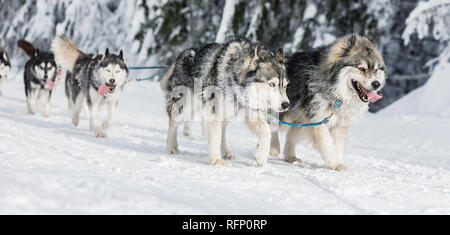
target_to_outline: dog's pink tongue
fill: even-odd
[[[374,103],[383,98],[383,95],[381,94],[379,94],[375,91],[373,91],[368,94],[367,95],[369,99],[370,102],[373,103]]]
[[[101,85],[98,89],[98,93],[102,95],[106,94],[110,88],[111,87],[105,84]]]
[[[365,95],[368,97],[369,101],[369,102],[374,103],[383,98],[383,95],[381,94],[379,94],[375,91],[370,91],[361,86],[361,88]]]
[[[51,89],[53,89],[55,85],[53,81],[49,79],[47,79],[46,82],[47,86]]]

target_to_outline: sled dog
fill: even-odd
[[[2,94],[2,88],[7,79],[7,75],[9,71],[11,68],[11,64],[7,54],[6,51],[4,51],[0,49],[0,97]]]
[[[197,110],[201,110],[203,120],[207,125],[207,131],[209,160],[212,165],[227,165],[226,160],[232,160],[236,156],[230,151],[226,141],[226,127],[228,122],[235,118],[237,114],[242,113],[250,130],[259,137],[258,146],[255,153],[255,157],[259,166],[265,165],[268,159],[270,150],[271,126],[268,122],[268,114],[284,112],[288,110],[290,106],[286,91],[287,81],[285,77],[284,52],[280,48],[276,54],[261,45],[251,43],[247,38],[231,37],[225,44],[210,44],[197,48],[192,48],[183,52],[161,79],[161,86],[166,95],[167,111],[169,118],[169,128],[167,142],[167,149],[170,154],[180,154],[177,139],[177,129],[182,123],[192,121],[193,115]]]
[[[74,126],[78,126],[80,113],[83,107],[87,104],[89,109],[90,129],[95,133],[96,137],[106,137],[105,131],[112,126],[119,98],[127,81],[129,71],[124,59],[122,50],[118,55],[110,53],[108,48],[103,55],[88,55],[82,52],[69,38],[57,37],[52,41],[52,50],[55,54],[55,58],[57,62],[62,68],[68,72],[65,85],[66,95],[68,99],[69,109]],[[103,104],[107,104],[108,117],[102,124],[99,120],[99,113]]]
[[[305,137],[309,137],[312,141],[314,146],[319,152],[327,165],[334,170],[343,171],[347,170],[344,160],[344,149],[349,127],[361,118],[369,110],[369,103],[376,102],[383,97],[379,93],[386,81],[386,68],[382,55],[376,47],[374,40],[355,35],[350,35],[336,41],[334,44],[293,55],[287,63],[287,75],[289,82],[287,91],[292,107],[282,118],[285,121],[293,123],[313,123],[320,122],[332,114],[328,124],[308,128],[287,127],[288,131],[284,151],[285,161],[294,162],[298,161],[295,150],[297,143]],[[278,156],[280,152],[280,146],[277,132],[274,132],[271,143],[271,156]]]
[[[45,99],[44,117],[50,117],[51,101],[57,76],[57,68],[53,54],[49,52],[42,52],[34,47],[31,43],[24,40],[19,40],[18,45],[25,53],[29,59],[26,63],[24,70],[24,75],[25,93],[27,100],[27,108],[29,114],[36,114],[40,112],[43,99]]]

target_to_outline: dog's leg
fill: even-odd
[[[35,106],[36,108],[35,107],[35,112],[38,113],[41,111],[41,107],[44,100],[46,91],[42,89],[39,89],[38,92],[38,94]]]
[[[220,165],[224,166],[228,164],[222,159],[221,148],[221,143],[223,127],[223,123],[218,121],[212,121],[208,122],[208,138],[209,158],[212,165]]]
[[[271,156],[275,158],[279,158],[280,154],[280,144],[278,132],[272,132],[271,142],[270,155]]]
[[[227,143],[226,131],[228,123],[227,122],[223,122],[222,131],[222,137],[221,142],[222,142],[221,146],[221,150],[223,158],[227,160],[233,160],[236,158],[235,154],[230,151],[228,146]]]
[[[313,127],[310,130],[315,148],[319,151],[322,157],[325,162],[330,168],[334,170],[338,170],[338,160],[337,155],[336,146],[333,140],[333,138],[329,130],[328,126],[322,125],[323,126]]]
[[[193,122],[189,121],[185,121],[187,122],[184,122],[184,128],[183,132],[184,136],[188,137],[192,135],[192,128]]]
[[[179,155],[181,152],[179,150],[177,138],[178,132],[178,128],[182,123],[183,122],[176,121],[170,114],[169,116],[169,128],[167,140],[167,147],[168,153],[174,155]]]
[[[95,133],[96,137],[101,138],[107,137],[106,136],[106,134],[102,132],[101,124],[99,120],[99,115],[101,103],[102,102],[98,101],[89,106],[90,118],[90,129]]]
[[[36,89],[29,89],[27,95],[27,105],[28,113],[32,115],[36,114],[35,105],[36,100],[35,99],[36,93]]]
[[[72,122],[75,127],[77,127],[79,123],[79,121],[80,113],[82,109],[85,105],[85,97],[84,95],[80,93],[78,96],[79,97],[76,97],[72,112]]]
[[[344,127],[338,127],[332,129],[332,135],[334,138],[334,142],[336,146],[337,152],[338,163],[337,170],[340,171],[347,171],[348,169],[344,163],[344,155],[345,145],[348,134],[348,128]]]
[[[114,116],[116,111],[117,105],[119,103],[115,102],[117,101],[107,102],[107,109],[108,117],[106,121],[102,123],[102,129],[105,130],[109,129],[112,125],[114,120]]]
[[[44,113],[44,117],[47,118],[50,116],[51,103],[52,99],[52,90],[48,91],[46,91],[45,94],[45,100],[46,98],[45,102]]]
[[[286,141],[284,149],[284,155],[285,161],[290,163],[299,162],[301,163],[301,159],[296,156],[296,146],[297,144],[300,140],[302,133],[303,130],[299,128],[291,127],[290,127],[286,137]]]
[[[203,137],[207,139],[208,137],[208,121],[207,123],[204,119],[202,122],[202,131]]]
[[[255,154],[255,158],[259,166],[261,167],[267,164],[270,152],[271,136],[271,132],[270,125],[264,120],[259,120],[257,121],[247,121],[247,124],[249,128],[254,134],[258,136],[259,139]]]
[[[2,96],[3,95],[2,90],[5,78],[4,80],[4,78],[0,78],[0,96]]]
[[[68,101],[68,112],[69,116],[71,116],[72,118],[74,106],[73,100],[71,96],[69,96]]]

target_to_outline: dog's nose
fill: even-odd
[[[115,79],[110,79],[109,83],[110,81],[110,84],[115,84]]]
[[[377,81],[374,81],[372,84],[373,88],[376,89],[380,88],[381,87],[381,83]]]
[[[46,75],[45,74],[44,79],[48,79],[48,76]]]
[[[284,102],[284,104],[283,102],[281,106],[283,111],[287,111],[290,107],[290,103],[288,102]]]

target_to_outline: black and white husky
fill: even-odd
[[[344,160],[344,149],[349,127],[361,118],[369,109],[369,102],[373,103],[381,99],[382,95],[378,94],[385,84],[386,80],[386,71],[384,61],[373,40],[354,35],[350,35],[339,40],[334,44],[309,51],[295,54],[287,63],[287,75],[289,80],[288,95],[293,107],[283,116],[285,121],[296,123],[317,123],[323,121],[325,117],[332,116],[327,125],[303,128],[289,127],[284,152],[285,159],[289,162],[299,161],[296,155],[295,148],[298,142],[304,137],[309,137],[329,167],[334,170],[343,171],[347,170]],[[274,133],[272,141],[271,156],[279,156],[280,148],[277,133]]]
[[[211,44],[198,48],[189,49],[184,51],[161,79],[161,85],[166,95],[167,109],[169,117],[169,128],[167,142],[167,149],[170,154],[180,154],[177,139],[177,129],[184,122],[190,123],[194,118],[192,114],[198,110],[202,111],[202,121],[207,122],[209,153],[209,158],[212,165],[226,165],[224,159],[231,160],[235,157],[226,144],[226,124],[234,118],[239,113],[243,113],[247,124],[252,132],[256,134],[259,138],[258,146],[255,155],[256,160],[259,166],[265,165],[269,157],[271,133],[271,127],[267,120],[269,113],[285,112],[289,107],[289,103],[286,91],[287,82],[285,76],[284,53],[281,48],[276,54],[260,45],[253,44],[246,38],[230,38],[226,44]]]
[[[122,50],[119,55],[110,54],[108,49],[104,55],[87,55],[80,51],[73,41],[67,38],[56,37],[52,43],[52,49],[55,54],[56,61],[61,65],[63,69],[68,71],[69,74],[66,79],[66,94],[68,98],[69,106],[69,112],[71,115],[73,124],[78,127],[80,112],[86,103],[89,108],[90,127],[97,137],[106,137],[105,130],[109,129],[113,122],[119,98],[127,81],[129,71],[124,59]],[[108,116],[107,120],[102,124],[99,120],[99,113],[103,104],[107,104]]]
[[[11,64],[6,52],[2,50],[0,50],[0,97],[2,94],[2,88],[7,79],[7,75],[11,67]]]
[[[40,112],[41,107],[44,97],[45,99],[45,104],[44,117],[50,117],[51,100],[57,76],[57,68],[53,54],[48,52],[42,52],[34,47],[32,44],[24,40],[19,40],[18,45],[26,54],[29,59],[26,64],[24,70],[24,76],[25,92],[27,100],[27,106],[29,114],[35,114]]]

